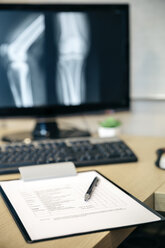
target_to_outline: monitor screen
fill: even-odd
[[[54,116],[69,113],[80,113],[84,111],[104,109],[118,109],[120,110],[129,108],[129,16],[127,4],[38,4],[31,5],[26,4],[1,4],[0,7],[0,109],[0,116]]]

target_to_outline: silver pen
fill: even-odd
[[[99,179],[98,177],[95,177],[88,189],[85,195],[84,200],[87,201],[90,199],[93,192],[98,183]]]

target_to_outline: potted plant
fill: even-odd
[[[108,118],[103,121],[99,123],[98,132],[98,133],[100,137],[111,137],[116,136],[120,134],[121,125],[121,121],[118,120],[113,117],[110,117]]]

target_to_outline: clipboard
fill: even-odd
[[[120,187],[104,176],[96,171],[85,171],[73,175],[55,178],[51,174],[51,178],[26,181],[27,180],[16,180],[4,182],[1,183],[0,190],[2,196],[6,204],[21,232],[24,238],[28,243],[32,243],[47,240],[63,238],[72,236],[88,234],[98,232],[143,225],[149,223],[164,221],[165,218]],[[87,202],[84,201],[84,195],[91,182],[96,176],[99,178],[99,183],[92,195],[91,199]],[[38,205],[38,196],[40,200],[42,199],[44,203],[50,205],[44,208],[42,204],[35,210],[35,200]],[[75,196],[80,197],[80,199],[75,199]],[[70,203],[64,203],[69,199]],[[63,206],[59,205],[64,201]],[[29,202],[33,202],[31,206]],[[56,200],[58,195],[58,201]],[[45,200],[47,196],[49,198]],[[66,189],[66,184],[68,188]]]

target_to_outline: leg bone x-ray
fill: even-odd
[[[56,26],[56,31],[51,34],[52,40],[47,41],[54,44],[57,48],[56,69],[54,77],[55,89],[58,103],[66,105],[75,105],[83,103],[85,100],[85,74],[86,58],[90,49],[89,38],[89,27],[86,14],[69,12],[70,13],[62,12],[55,15],[53,25]],[[32,73],[29,56],[31,52],[29,52],[31,48],[34,44],[38,44],[41,35],[45,35],[46,24],[44,15],[40,14],[31,20],[29,15],[28,25],[24,19],[11,31],[8,31],[15,34],[15,38],[1,44],[0,45],[0,55],[7,63],[5,64],[7,76],[11,92],[16,106],[19,107],[29,107],[35,105],[33,87],[33,81],[39,80],[39,76],[32,79]],[[46,58],[46,52],[43,45],[41,49],[45,60],[50,58]],[[39,73],[35,72],[37,75],[47,68],[40,69]],[[37,64],[38,62],[34,55],[32,55]],[[23,22],[25,22],[24,27],[20,27]],[[44,90],[39,87],[38,91]],[[50,32],[49,27],[47,27],[47,31]],[[53,52],[51,56],[55,56]],[[44,83],[47,83],[45,79]]]
[[[16,106],[19,107],[23,106],[25,107],[34,105],[33,100],[31,81],[31,76],[28,63],[27,54],[29,49],[32,45],[37,40],[44,30],[44,19],[43,15],[38,16],[33,22],[20,32],[18,36],[14,41],[9,44],[2,44],[0,47],[0,52],[1,56],[3,56],[7,58],[8,62],[7,74],[10,86]]]
[[[89,49],[89,33],[87,20],[85,14],[79,13],[75,13],[69,12],[71,13],[59,13],[57,16],[57,23],[59,31],[59,37],[57,38],[58,50],[57,74],[56,77],[57,86],[57,91],[59,98],[59,102],[66,105],[75,105],[83,103],[85,99],[85,78],[84,71],[86,59]]]

